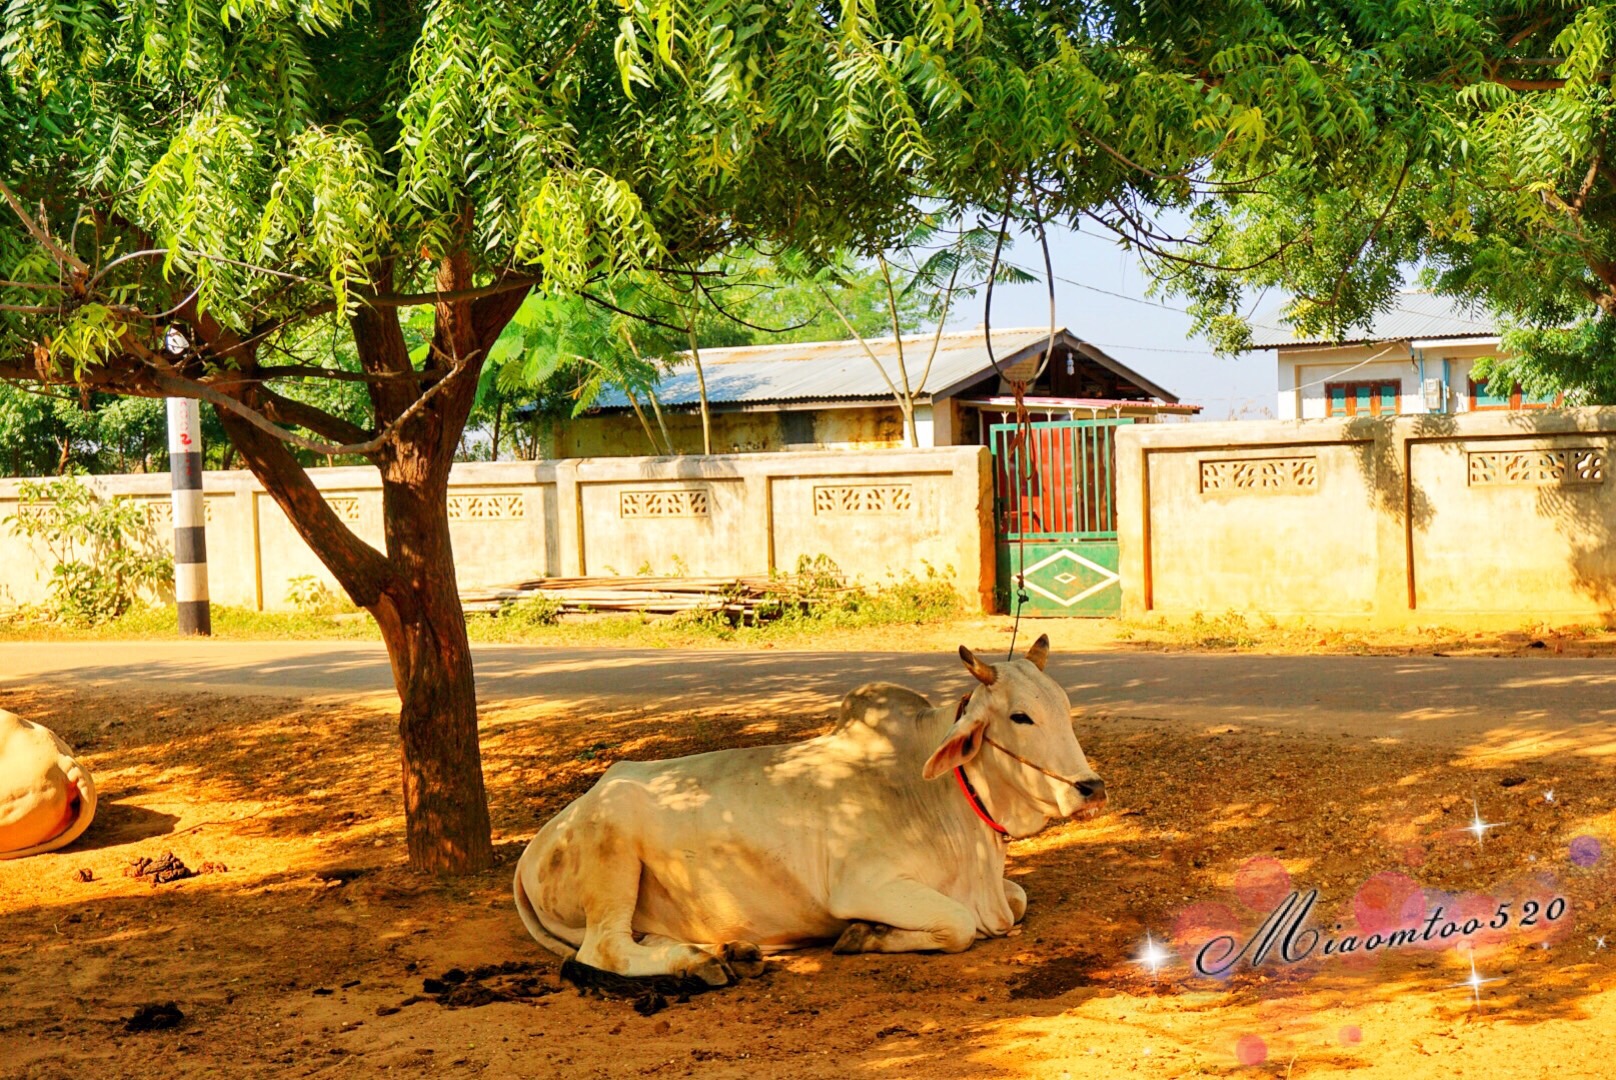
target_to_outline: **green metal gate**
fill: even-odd
[[[1119,611],[1121,595],[1118,568],[1114,462],[1115,430],[1132,419],[1034,422],[1027,440],[1018,440],[1019,424],[991,424],[989,436],[994,465],[998,603],[1004,612],[1016,611],[1017,576],[1024,573],[1020,610],[1028,614],[1097,617],[1113,616]]]

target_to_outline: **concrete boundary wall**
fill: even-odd
[[[1220,423],[1122,428],[1117,439],[1119,550],[1124,616],[1250,613],[1404,625],[1519,625],[1528,621],[1611,621],[1616,618],[1616,481],[1610,474],[1616,442],[1616,409],[1594,408],[1367,419]]]
[[[946,447],[920,450],[746,454],[667,458],[616,458],[455,465],[451,478],[448,508],[461,588],[499,585],[542,576],[677,574],[723,576],[791,572],[800,556],[826,555],[857,580],[876,585],[908,572],[923,576],[927,564],[947,575],[972,609],[992,604],[991,472],[986,448]],[[287,610],[294,579],[307,576],[336,586],[277,505],[247,471],[205,473],[204,484],[211,592],[215,602],[267,610]],[[343,520],[365,541],[382,548],[381,488],[376,471],[368,468],[310,469],[315,484]],[[0,523],[0,608],[42,600],[53,562],[48,552]],[[172,543],[168,474],[89,477],[87,481],[106,497],[134,499],[144,503],[158,543]],[[0,522],[21,510],[20,480],[0,479]]]

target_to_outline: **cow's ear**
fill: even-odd
[[[971,651],[964,645],[960,645],[959,650],[959,655],[967,668],[975,678],[985,685],[991,686],[995,683],[997,675],[993,667],[978,660]]]
[[[1025,658],[1041,671],[1045,669],[1050,645],[1048,634],[1041,634],[1026,654]]]
[[[981,710],[968,710],[950,728],[941,744],[928,759],[923,769],[923,777],[929,781],[971,760],[980,750],[987,726]]]

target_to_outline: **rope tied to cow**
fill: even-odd
[[[1028,524],[1024,508],[1024,498],[1037,479],[1037,458],[1025,452],[1032,442],[1032,422],[1025,401],[1027,382],[1023,380],[1011,380],[1016,418],[1016,430],[1007,447],[1007,464],[1013,472],[1014,514],[1017,554],[1012,616],[1013,623],[1007,658],[1013,658],[1023,608],[1030,598],[1025,586],[1025,536]]]

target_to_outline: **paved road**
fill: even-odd
[[[1209,655],[1107,651],[1053,656],[1050,670],[1068,689],[1079,713],[1101,714],[1143,723],[1233,724],[1464,745],[1544,742],[1616,755],[1616,661],[1596,659]],[[850,687],[876,678],[906,683],[941,700],[969,688],[957,659],[945,654],[567,649],[481,645],[475,653],[482,700],[536,699],[565,710],[658,706],[682,710],[825,711]],[[392,694],[391,674],[380,645],[343,642],[0,643],[0,707],[6,683],[70,679],[85,685],[194,688],[218,692],[293,695]]]

